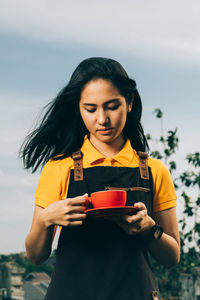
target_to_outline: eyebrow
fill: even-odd
[[[103,105],[107,105],[111,103],[119,103],[120,99],[121,98],[115,98],[110,100],[109,100],[104,103]],[[90,103],[84,103],[81,105],[88,106],[96,106],[96,104]]]

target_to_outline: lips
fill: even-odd
[[[100,134],[107,135],[111,133],[113,128],[106,128],[104,129],[99,129],[97,130]]]
[[[97,131],[105,131],[112,130],[112,128],[106,128],[102,129],[97,129]]]

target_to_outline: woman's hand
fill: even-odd
[[[46,227],[48,227],[52,225],[69,226],[78,226],[82,225],[83,221],[86,217],[86,214],[83,212],[86,210],[87,200],[87,194],[73,198],[68,198],[64,200],[61,200],[54,202],[47,207],[41,211],[41,217]]]
[[[78,226],[82,225],[83,221],[86,217],[86,214],[83,212],[86,210],[87,200],[87,194],[73,198],[68,198],[64,200],[60,200],[52,203],[48,207],[44,208],[36,205],[34,212],[33,220],[30,232],[26,239],[26,250],[27,256],[33,263],[37,265],[43,263],[49,256],[51,252],[52,243],[54,234],[55,225],[66,226]]]
[[[116,217],[112,217],[106,218],[116,223],[125,230],[125,232],[131,235],[135,235],[139,234],[144,237],[144,241],[146,241],[149,250],[152,256],[164,266],[168,268],[172,267],[178,263],[180,258],[180,243],[179,238],[178,225],[176,215],[176,208],[174,207],[158,212],[154,213],[153,219],[147,215],[147,210],[144,204],[138,201],[134,206],[138,208],[138,212],[136,214],[129,216],[128,215]],[[164,232],[159,240],[150,239],[146,239],[146,236],[148,236],[149,230],[153,227],[156,222],[163,228]]]
[[[132,235],[139,234],[144,236],[148,234],[149,230],[154,226],[155,222],[152,218],[148,216],[146,207],[144,203],[140,202],[139,202],[134,205],[134,207],[136,207],[138,211],[133,215],[127,215],[116,217],[109,218],[109,220],[111,220],[118,224],[127,234]]]

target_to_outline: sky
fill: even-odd
[[[33,128],[40,115],[42,109],[68,82],[71,74],[76,67],[83,59],[94,56],[110,57],[119,61],[127,71],[130,77],[135,79],[143,102],[143,113],[142,122],[145,132],[157,137],[161,134],[159,121],[153,114],[154,108],[160,108],[164,113],[164,132],[178,127],[178,135],[180,140],[178,152],[175,157],[180,172],[186,167],[185,158],[186,154],[199,151],[200,144],[199,140],[200,84],[200,2],[196,0],[187,1],[183,0],[149,0],[101,1],[35,0],[20,0],[16,1],[2,0],[0,4],[0,132],[0,238],[0,255],[25,251],[24,240],[30,229],[34,205],[34,195],[40,173],[33,174],[29,171],[24,170],[22,162],[18,157],[19,148],[25,137]],[[179,211],[180,202],[177,207]]]

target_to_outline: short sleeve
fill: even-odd
[[[44,208],[46,207],[53,202],[60,200],[61,200],[62,196],[62,178],[60,173],[58,161],[53,161],[51,160],[47,162],[42,171],[35,194],[35,204]]]
[[[168,169],[161,161],[157,159],[153,159],[151,166],[151,168],[153,179],[154,200],[153,211],[157,212],[171,208],[176,206],[176,201],[177,197],[176,194],[175,189],[171,175]]]

